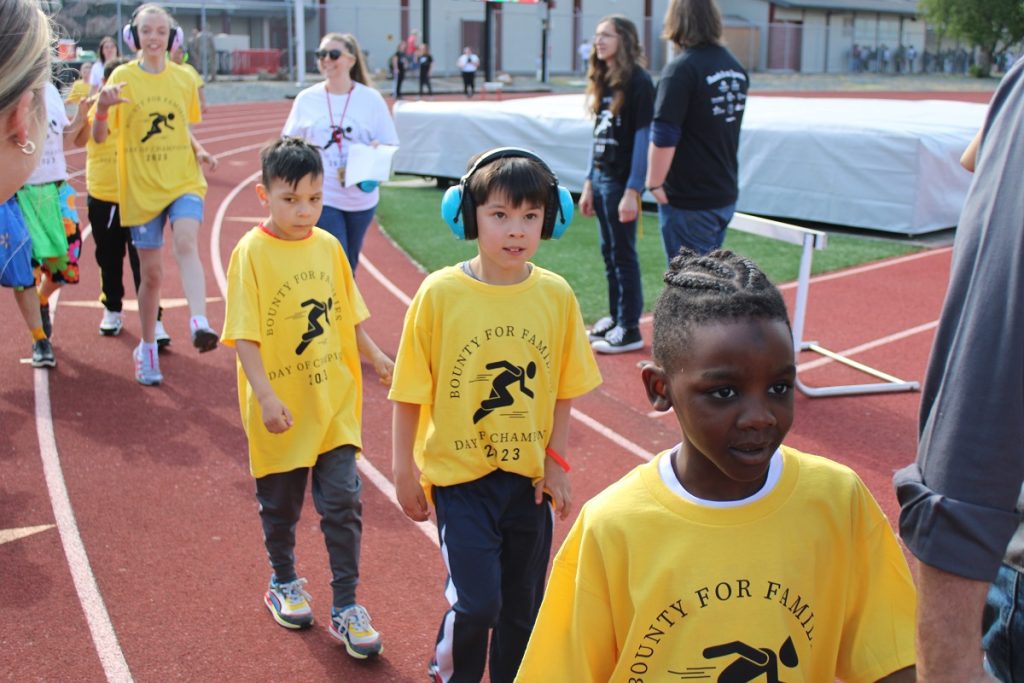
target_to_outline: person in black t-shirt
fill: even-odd
[[[392,66],[394,77],[393,92],[393,96],[396,100],[401,98],[401,90],[406,71],[406,62],[404,50],[404,41],[398,44],[395,52],[392,56]]]
[[[707,253],[722,246],[727,226],[733,216],[738,195],[738,173],[737,154],[741,124],[749,85],[747,73],[733,55],[721,44],[722,28],[721,14],[714,0],[671,0],[665,16],[663,37],[681,48],[681,53],[664,68],[657,90],[647,173],[647,188],[658,203],[663,241],[669,262],[683,245],[701,253]]]
[[[644,66],[644,59],[635,25],[623,15],[611,15],[599,21],[589,59],[587,94],[588,107],[595,117],[594,136],[589,167],[580,199],[581,213],[598,217],[600,242],[608,284],[609,315],[599,320],[589,331],[593,349],[601,353],[619,353],[642,349],[644,344],[639,328],[639,318],[644,304],[639,263],[636,250],[636,233],[654,99],[654,85]]]
[[[419,95],[422,96],[425,87],[431,96],[433,93],[430,79],[432,70],[433,57],[430,53],[428,44],[424,43],[420,45],[419,52],[416,58],[419,69]]]

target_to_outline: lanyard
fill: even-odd
[[[345,105],[342,112],[337,129],[337,136],[336,140],[339,150],[339,157],[341,156],[343,148],[344,136],[343,126],[344,118],[348,108],[356,84],[353,82],[348,94]],[[330,126],[334,129],[334,124],[333,113],[331,103],[331,96],[325,85],[325,95],[327,99],[327,103],[329,115]]]

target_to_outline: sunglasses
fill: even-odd
[[[314,53],[317,59],[321,59],[328,58],[333,61],[338,60],[342,56],[343,52],[338,49],[332,49],[328,50],[320,49]]]

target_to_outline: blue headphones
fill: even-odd
[[[477,238],[476,207],[471,192],[467,191],[468,182],[477,170],[499,159],[512,157],[527,158],[535,161],[551,175],[550,196],[545,203],[544,218],[541,235],[543,239],[559,239],[567,228],[573,217],[574,205],[570,192],[558,183],[557,177],[543,159],[528,150],[514,147],[500,147],[484,153],[461,179],[458,185],[450,187],[445,193],[441,203],[441,216],[457,238],[461,240],[472,240]]]

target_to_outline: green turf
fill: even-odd
[[[475,243],[456,241],[440,217],[439,206],[443,191],[433,187],[391,185],[382,191],[377,216],[384,231],[425,270],[430,272],[472,257],[476,252]],[[606,281],[599,249],[596,219],[577,215],[561,240],[542,243],[533,261],[564,276],[577,293],[585,320],[591,322],[608,313]],[[831,233],[827,249],[814,254],[814,274],[917,251],[920,247],[895,241]],[[749,257],[762,267],[773,281],[782,283],[797,279],[801,247],[730,230],[724,246]],[[656,213],[645,213],[643,219],[643,235],[638,244],[645,299],[645,311],[649,311],[662,286],[662,278],[666,265]]]

